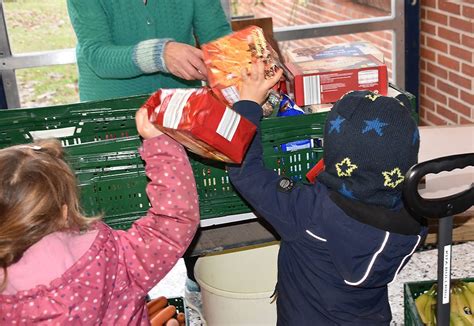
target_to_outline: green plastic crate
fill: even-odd
[[[133,221],[127,218],[133,215],[134,219],[144,215],[150,206],[146,193],[145,188],[148,181],[144,172],[137,172],[135,173],[128,173],[112,175],[108,176],[104,175],[97,180],[93,180],[79,184],[81,195],[81,206],[88,215],[95,215],[104,212],[105,214],[104,218],[107,223],[115,221],[121,221],[121,223]],[[130,225],[124,225],[121,229],[128,227]]]
[[[81,202],[86,213],[95,215],[101,211],[106,212],[105,220],[113,220],[118,218],[117,214],[125,214],[129,211],[134,214],[145,213],[149,205],[144,189],[148,181],[144,173],[144,166],[137,149],[141,140],[137,137],[126,138],[75,145],[66,148],[68,155],[68,161],[75,170],[81,190]],[[201,219],[244,212],[251,211],[230,184],[223,164],[213,161],[205,161],[190,152],[191,162],[198,186],[200,201]],[[141,199],[128,207],[126,199],[137,195]],[[125,201],[118,206],[115,202],[116,198]],[[131,210],[131,208],[141,204],[140,209]],[[221,187],[216,184],[216,179],[220,179]],[[125,227],[129,225],[121,223]]]
[[[144,164],[137,150],[141,143],[141,139],[137,136],[88,143],[66,147],[68,162],[75,171],[79,181],[86,181],[95,180],[99,177],[106,175],[108,176],[118,174],[131,173],[144,172]]]
[[[122,139],[115,139],[71,146],[67,147],[70,162],[78,177],[81,192],[82,204],[86,213],[94,215],[105,211],[105,220],[119,228],[127,228],[132,219],[123,219],[129,214],[138,217],[145,213],[149,206],[144,190],[147,182],[146,176],[142,172],[144,168],[136,147],[140,145],[139,137],[130,137]],[[322,157],[322,125],[325,119],[325,114],[312,114],[303,116],[265,119],[262,123],[262,135],[265,165],[270,168],[297,181],[304,181],[304,175]],[[237,214],[252,211],[250,207],[235,190],[228,178],[224,163],[201,158],[193,153],[189,153],[199,196],[199,202],[201,219]],[[312,148],[299,150],[294,152],[284,152],[281,145],[290,141],[312,139],[313,143],[319,145]],[[118,225],[112,221],[121,221]],[[129,205],[128,200],[134,198]],[[117,199],[120,203],[116,204]]]
[[[4,110],[0,110],[0,147],[32,142],[35,130],[61,139],[68,155],[67,160],[75,170],[81,192],[81,203],[87,214],[94,215],[104,212],[104,219],[111,226],[121,229],[128,228],[133,221],[144,214],[149,206],[145,190],[147,179],[144,173],[144,166],[137,149],[141,143],[136,130],[134,117],[136,111],[147,99],[148,95],[41,108]],[[288,117],[272,117],[262,120],[262,141],[265,166],[298,182],[305,182],[305,174],[322,158],[323,148],[323,128],[327,112]],[[224,163],[201,158],[193,153],[189,154],[198,190],[201,219],[211,218],[249,212],[251,208],[240,196],[230,183]],[[284,151],[285,144],[308,140],[311,144],[311,148],[305,148],[294,151]]]
[[[175,306],[177,310],[177,313],[181,312],[185,313],[186,323],[186,325],[189,325],[189,316],[187,308],[185,304],[185,301],[183,297],[171,297],[173,298],[168,298],[168,303]]]
[[[305,182],[305,175],[319,160],[322,156],[322,141],[324,121],[327,113],[317,113],[305,115],[286,117],[272,117],[263,120],[261,125],[264,162],[265,166],[274,170],[281,175],[285,175],[295,181]],[[230,183],[224,163],[204,159],[190,153],[201,209],[201,219],[251,212],[251,207],[240,196]],[[282,145],[292,142],[306,140],[311,142],[313,147],[290,152],[285,152]]]
[[[48,107],[4,110],[0,110],[0,148],[16,144],[31,142],[34,138],[56,137],[60,138],[65,146],[103,140],[137,135],[134,118],[135,112],[146,100],[148,96],[143,95],[133,97],[100,101],[95,101]]]
[[[422,294],[430,289],[433,284],[438,282],[434,280],[425,281],[413,282],[404,283],[404,326],[422,326],[424,325],[418,313],[417,309],[415,305],[415,299]],[[463,281],[474,282],[474,278],[464,278]]]
[[[76,173],[81,199],[81,205],[86,215],[92,216],[104,213],[105,222],[117,229],[127,229],[133,221],[145,214],[150,205],[145,190],[148,180],[144,171],[144,163],[140,157],[137,149],[141,144],[141,139],[137,136],[106,140],[74,145],[66,147],[67,160]]]
[[[41,108],[5,110],[0,112],[0,147],[32,142],[36,130],[60,139],[65,147],[68,161],[76,173],[81,196],[81,204],[86,214],[93,215],[104,213],[104,220],[116,229],[127,229],[134,220],[145,214],[150,205],[144,189],[148,181],[144,171],[144,166],[137,149],[142,144],[136,133],[134,114],[147,98],[147,96],[136,97]],[[292,141],[321,138],[325,112],[297,117],[274,117],[262,120],[262,142],[264,149],[264,160],[266,166],[297,181],[303,181],[305,173],[317,162],[322,154],[322,146],[290,152],[284,152],[281,145]],[[224,163],[201,158],[193,153],[189,153],[199,196],[201,219],[251,212],[250,206],[243,200],[230,183]]]
[[[272,169],[282,175],[284,175],[295,181],[306,182],[305,174],[322,158],[323,150],[323,130],[327,112],[285,117],[274,117],[262,120],[262,141],[264,161],[265,166]],[[285,151],[285,146],[296,141],[307,141],[309,148],[304,148],[293,151]]]
[[[188,153],[190,158],[191,163],[196,183],[197,191],[199,196],[200,214],[202,219],[237,214],[251,211],[250,207],[240,195],[236,192],[234,188],[230,183],[225,167],[225,163],[205,159],[192,153]]]

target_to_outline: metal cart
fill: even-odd
[[[453,195],[441,198],[433,199],[423,199],[418,192],[418,185],[421,179],[428,174],[465,168],[469,166],[474,166],[474,153],[462,154],[447,156],[423,162],[414,166],[407,172],[403,190],[403,195],[407,208],[413,216],[425,218],[434,218],[439,219],[438,228],[438,277],[437,314],[437,324],[443,326],[449,326],[450,322],[450,292],[451,270],[451,251],[453,220],[453,216],[465,211],[474,205],[474,184],[471,184],[469,189]]]

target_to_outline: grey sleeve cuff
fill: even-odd
[[[164,61],[164,48],[167,43],[174,40],[167,38],[162,39],[152,39],[143,41],[138,43],[135,47],[133,54],[133,60],[138,67],[145,73],[154,73],[159,71],[164,72],[169,72]]]

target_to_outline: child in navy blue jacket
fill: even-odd
[[[391,318],[387,285],[394,280],[426,235],[427,228],[407,213],[401,199],[401,188],[406,171],[417,162],[419,143],[418,129],[407,108],[400,100],[364,91],[355,91],[347,94],[336,103],[328,115],[324,132],[324,153],[325,169],[313,185],[299,184],[263,166],[260,133],[261,106],[269,90],[282,74],[265,80],[262,63],[256,63],[249,72],[244,73],[241,100],[234,105],[234,109],[257,126],[258,131],[241,166],[227,166],[231,182],[243,197],[251,204],[255,211],[272,225],[281,237],[278,266],[277,301],[278,325],[300,326],[331,325],[389,325]]]

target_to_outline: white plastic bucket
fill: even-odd
[[[203,316],[209,326],[272,326],[276,325],[276,302],[271,303],[272,299],[270,297],[274,291],[277,279],[277,259],[279,244],[202,257],[198,259],[195,268],[195,277],[201,288]]]

